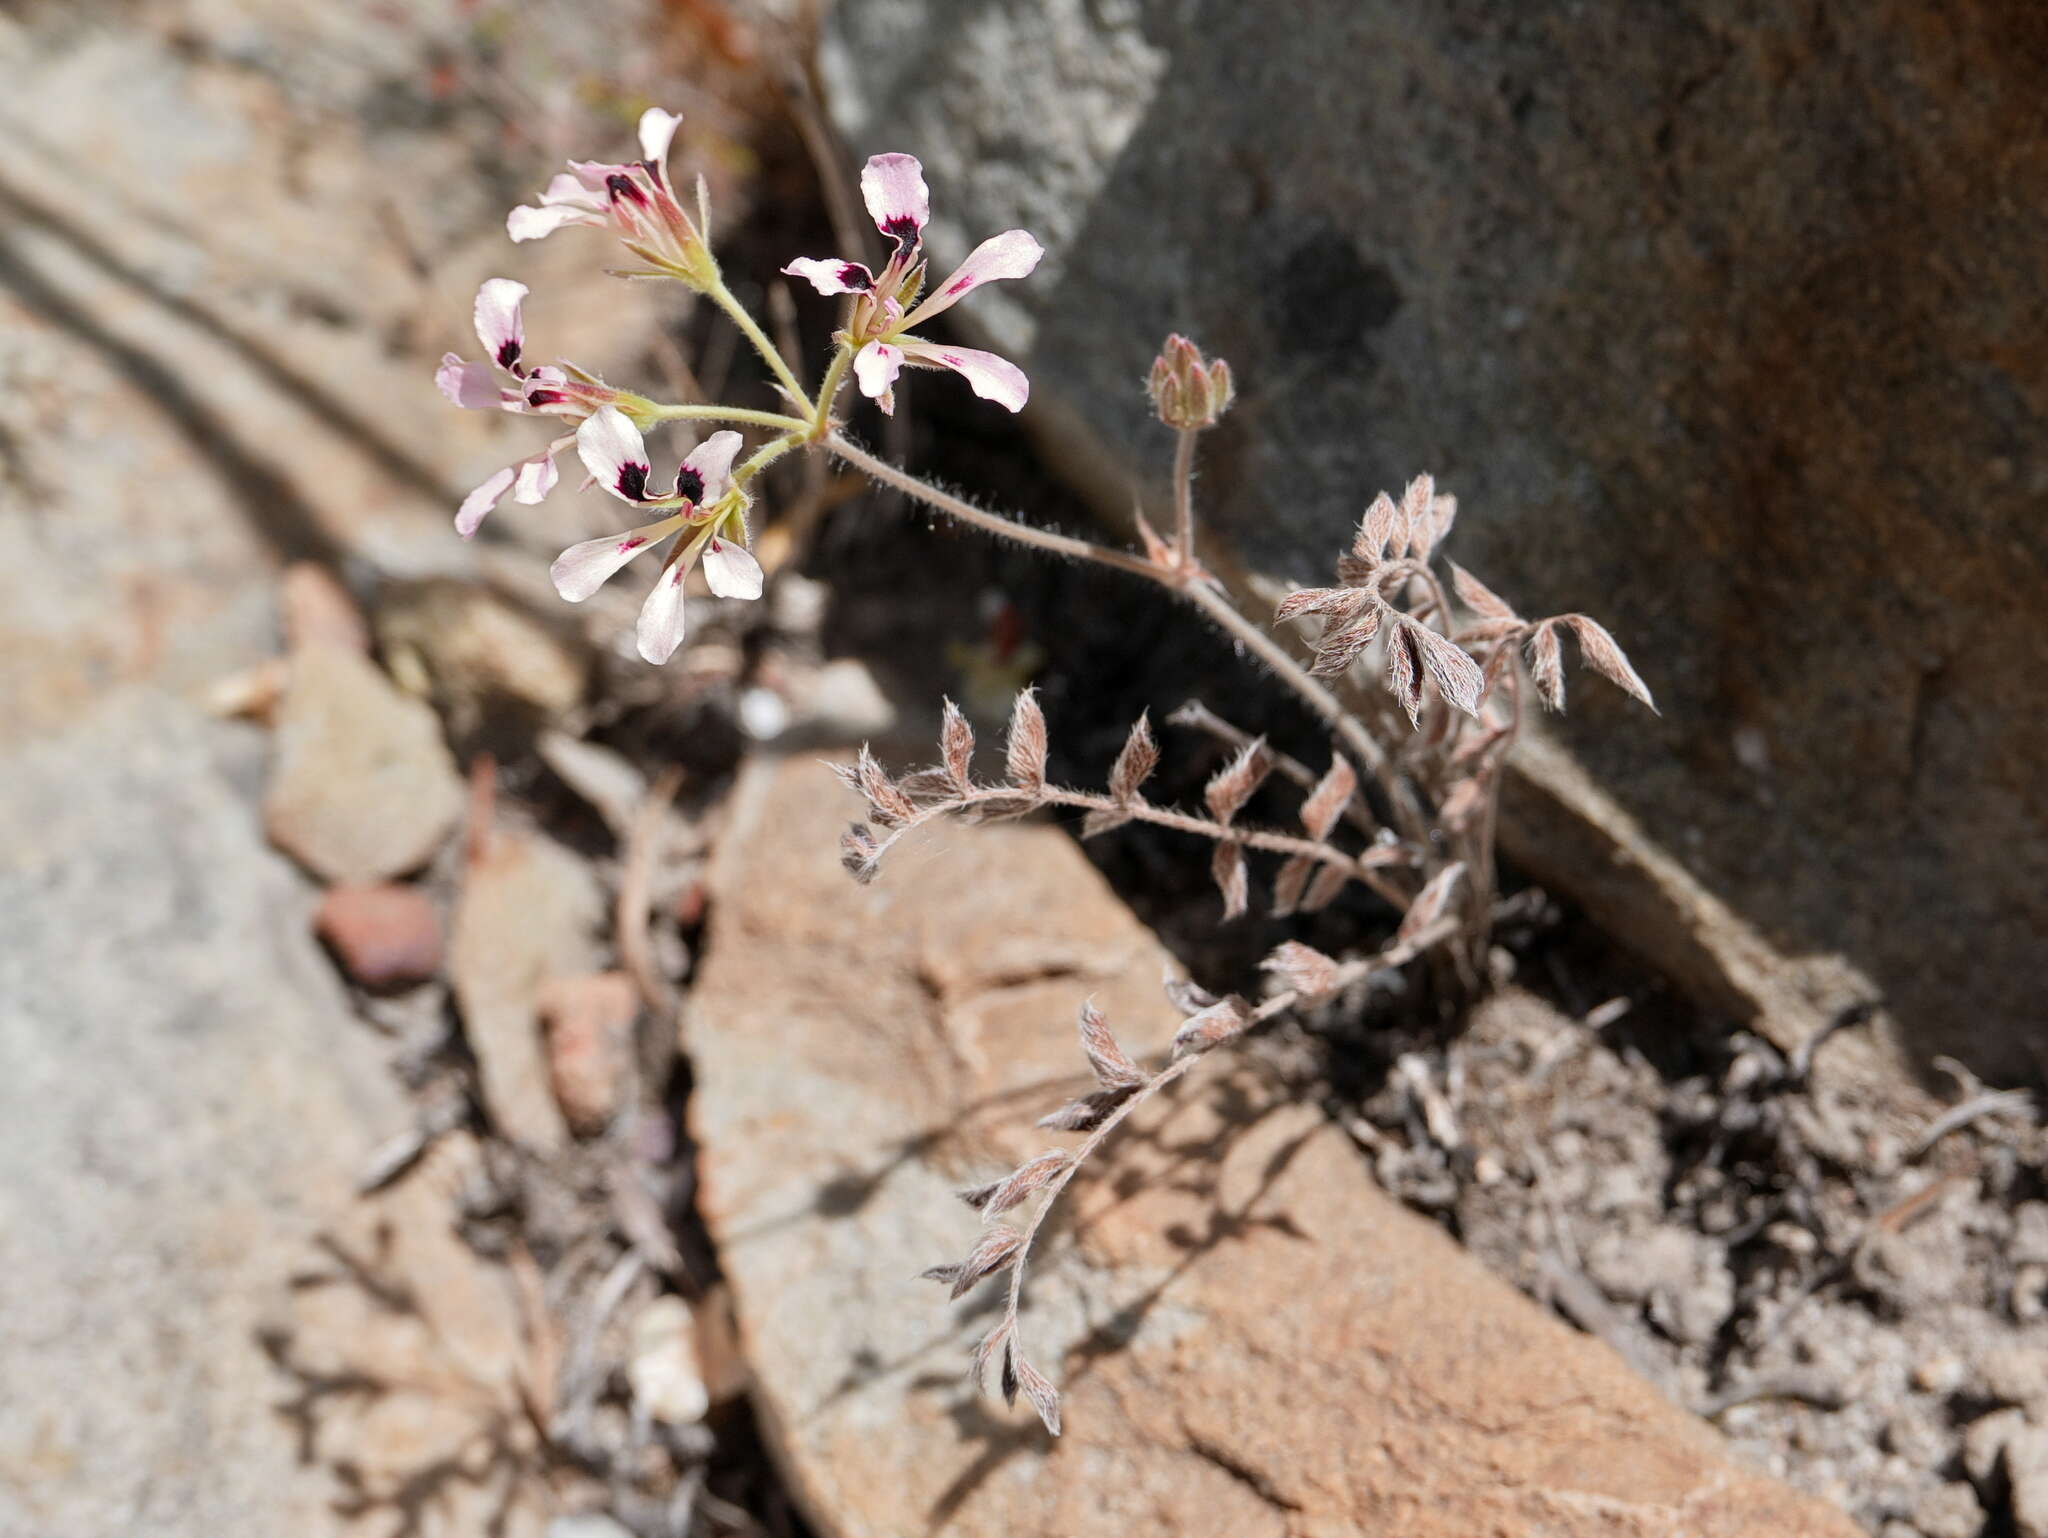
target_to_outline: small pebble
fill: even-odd
[[[1987,1517],[1973,1490],[1966,1482],[1945,1483],[1928,1493],[1915,1504],[1912,1514],[1912,1524],[1924,1538],[1978,1538]]]
[[[1954,1393],[1968,1378],[1967,1368],[1960,1358],[1950,1353],[1937,1353],[1921,1358],[1912,1369],[1912,1384],[1920,1392],[1944,1396]]]
[[[365,885],[341,884],[328,889],[314,916],[315,933],[329,947],[349,976],[359,985],[374,992],[398,991],[429,980],[440,970],[445,952],[441,920],[432,902],[416,887],[392,883]]]
[[[619,1110],[632,1060],[633,1029],[640,1010],[640,994],[630,977],[620,971],[552,979],[542,988],[537,1003],[545,1034],[549,1072],[555,1095],[573,1131],[588,1137],[604,1131]]]
[[[699,1364],[695,1322],[691,1309],[679,1296],[666,1295],[653,1299],[635,1320],[632,1331],[632,1354],[626,1370],[635,1405],[653,1419],[671,1425],[691,1425],[701,1420],[710,1407],[710,1396]]]

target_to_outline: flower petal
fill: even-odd
[[[467,362],[452,352],[445,354],[435,377],[437,386],[451,402],[466,409],[490,409],[503,405],[503,398],[496,374],[488,364]]]
[[[456,531],[464,538],[472,537],[483,520],[513,485],[517,472],[517,466],[507,466],[494,473],[471,492],[465,499],[458,510],[455,521]]]
[[[671,657],[684,638],[686,611],[684,588],[687,565],[678,559],[665,568],[641,609],[636,630],[636,637],[639,653],[649,663],[661,665]]]
[[[744,441],[741,434],[732,430],[722,430],[711,435],[684,458],[676,480],[677,493],[696,503],[714,502],[726,492],[732,464]]]
[[[665,165],[673,138],[682,120],[681,115],[650,106],[639,119],[638,136],[645,162],[652,167],[658,169]]]
[[[550,576],[559,595],[567,602],[581,602],[593,595],[612,576],[627,563],[684,523],[679,515],[621,533],[583,542],[564,550],[550,568]]]
[[[946,346],[906,339],[901,345],[906,356],[918,361],[951,369],[964,376],[978,397],[996,402],[1014,412],[1020,411],[1029,397],[1029,380],[1019,367],[995,354],[974,349]]]
[[[879,400],[889,391],[903,364],[904,352],[899,347],[877,341],[870,341],[856,354],[853,365],[860,388],[864,394]]]
[[[758,599],[763,591],[764,577],[762,569],[749,550],[737,542],[713,536],[705,547],[701,563],[709,587],[716,596],[740,599]]]
[[[511,240],[519,242],[543,238],[564,227],[576,224],[602,225],[603,219],[597,212],[571,204],[559,203],[538,207],[527,205],[516,206],[507,216],[507,233]]]
[[[559,472],[555,462],[555,455],[572,440],[565,436],[542,452],[522,462],[517,466],[513,494],[516,501],[530,505],[540,503],[558,482]]]
[[[492,278],[481,284],[475,299],[473,313],[475,329],[487,358],[509,372],[517,373],[524,342],[521,302],[529,291],[526,285],[505,278]]]
[[[904,322],[911,328],[952,305],[974,288],[989,281],[1024,278],[1034,270],[1043,254],[1042,246],[1028,232],[1020,229],[1003,232],[982,242],[966,259]]]
[[[864,201],[879,230],[905,248],[916,243],[929,219],[929,195],[919,160],[909,154],[891,153],[870,157],[863,170],[861,182]]]
[[[785,274],[797,276],[810,282],[819,294],[827,296],[873,290],[873,274],[861,263],[831,259],[797,258],[780,270]]]
[[[600,408],[581,424],[576,434],[578,455],[596,482],[625,501],[638,503],[649,500],[647,481],[651,473],[651,462],[639,430],[618,408],[607,405]]]

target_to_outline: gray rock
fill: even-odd
[[[1914,1505],[1911,1525],[1925,1538],[1979,1538],[1984,1526],[1985,1513],[1970,1486],[1964,1483],[1952,1482],[1932,1490]]]
[[[2048,1538],[2048,1427],[2028,1426],[2016,1432],[2005,1444],[2004,1456],[2017,1538]]]
[[[1049,248],[1032,280],[980,293],[953,314],[1028,363],[1043,428],[1101,502],[1117,496],[1131,464],[1155,486],[1168,447],[1137,386],[1163,333],[1180,328],[1233,361],[1243,395],[1202,453],[1202,494],[1220,558],[1284,580],[1318,579],[1371,493],[1427,468],[1464,501],[1451,553],[1532,614],[1588,609],[1609,622],[1659,696],[1661,719],[1588,682],[1558,732],[1620,806],[1617,869],[1513,803],[1523,855],[1676,967],[1762,1001],[1777,957],[1837,954],[1877,981],[1917,1045],[1962,1056],[1994,1075],[2035,1071],[2037,939],[2048,925],[2048,852],[2031,768],[2048,755],[2048,714],[2025,710],[2048,652],[2044,580],[2048,354],[2020,343],[2042,308],[2040,179],[2017,171],[2035,137],[2043,36],[2024,9],[1975,6],[1928,26],[1913,7],[1828,0],[1796,22],[1740,2],[1415,8],[1381,0],[1303,0],[1284,12],[1215,0],[983,0],[966,17],[930,0],[849,0],[836,8],[826,62],[835,115],[857,153],[911,149],[928,163],[940,262],[986,233],[1021,223]],[[1748,925],[1633,912],[1631,896],[1668,879],[1646,848],[1677,856]],[[1571,776],[1528,758],[1526,772],[1568,802]]]
[[[461,812],[464,791],[436,717],[426,705],[402,695],[368,659],[353,650],[318,644],[295,653],[275,721],[275,766],[263,813],[272,840],[316,873],[331,880],[365,883],[389,879],[421,867],[441,845]]]
[[[2007,1445],[2028,1426],[2024,1412],[2018,1409],[2007,1408],[1982,1416],[1970,1424],[1964,1436],[1963,1460],[1965,1469],[1976,1488],[1989,1499],[1995,1492]]]

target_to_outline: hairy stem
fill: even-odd
[[[758,426],[784,431],[805,431],[810,423],[795,417],[771,412],[721,405],[667,404],[657,405],[650,415],[652,421],[685,420],[719,422]]]
[[[728,316],[758,353],[795,404],[809,403],[810,397],[779,351],[751,315],[721,280],[706,293]]]
[[[1192,571],[1194,564],[1194,513],[1192,491],[1193,456],[1198,432],[1183,428],[1178,432],[1172,477],[1176,515],[1176,544],[1180,562],[1184,570]]]
[[[842,386],[853,355],[852,347],[842,343],[837,350],[829,366],[814,403],[811,425],[811,439],[816,442],[830,432],[831,422],[830,414],[833,403]]]

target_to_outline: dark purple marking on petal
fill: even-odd
[[[526,398],[528,406],[536,408],[564,402],[569,398],[563,391],[541,388],[530,391]]]
[[[615,203],[622,199],[644,207],[649,202],[646,194],[627,176],[622,173],[615,173],[607,178],[606,185]]]
[[[899,253],[907,254],[919,244],[920,232],[916,221],[908,215],[902,215],[890,220],[881,226],[882,232],[894,241]]]
[[[715,537],[710,540],[708,547],[709,552],[715,554],[723,553],[723,543]]]
[[[496,353],[496,360],[499,366],[510,372],[516,372],[518,360],[521,353],[521,342],[517,337],[505,339]]]
[[[698,471],[687,465],[679,468],[675,494],[683,499],[694,503],[703,496],[705,488],[703,477]]]
[[[651,467],[642,463],[628,462],[621,465],[617,473],[615,485],[620,495],[632,501],[645,500],[647,480]]]
[[[864,292],[870,291],[873,286],[872,276],[862,264],[848,262],[840,266],[837,276],[841,284],[853,291]]]
[[[616,553],[623,555],[629,554],[639,548],[646,543],[646,539],[636,536],[623,539],[617,547]]]
[[[977,281],[976,277],[972,275],[963,275],[948,287],[945,292],[950,295],[956,296],[964,293],[976,285]]]

